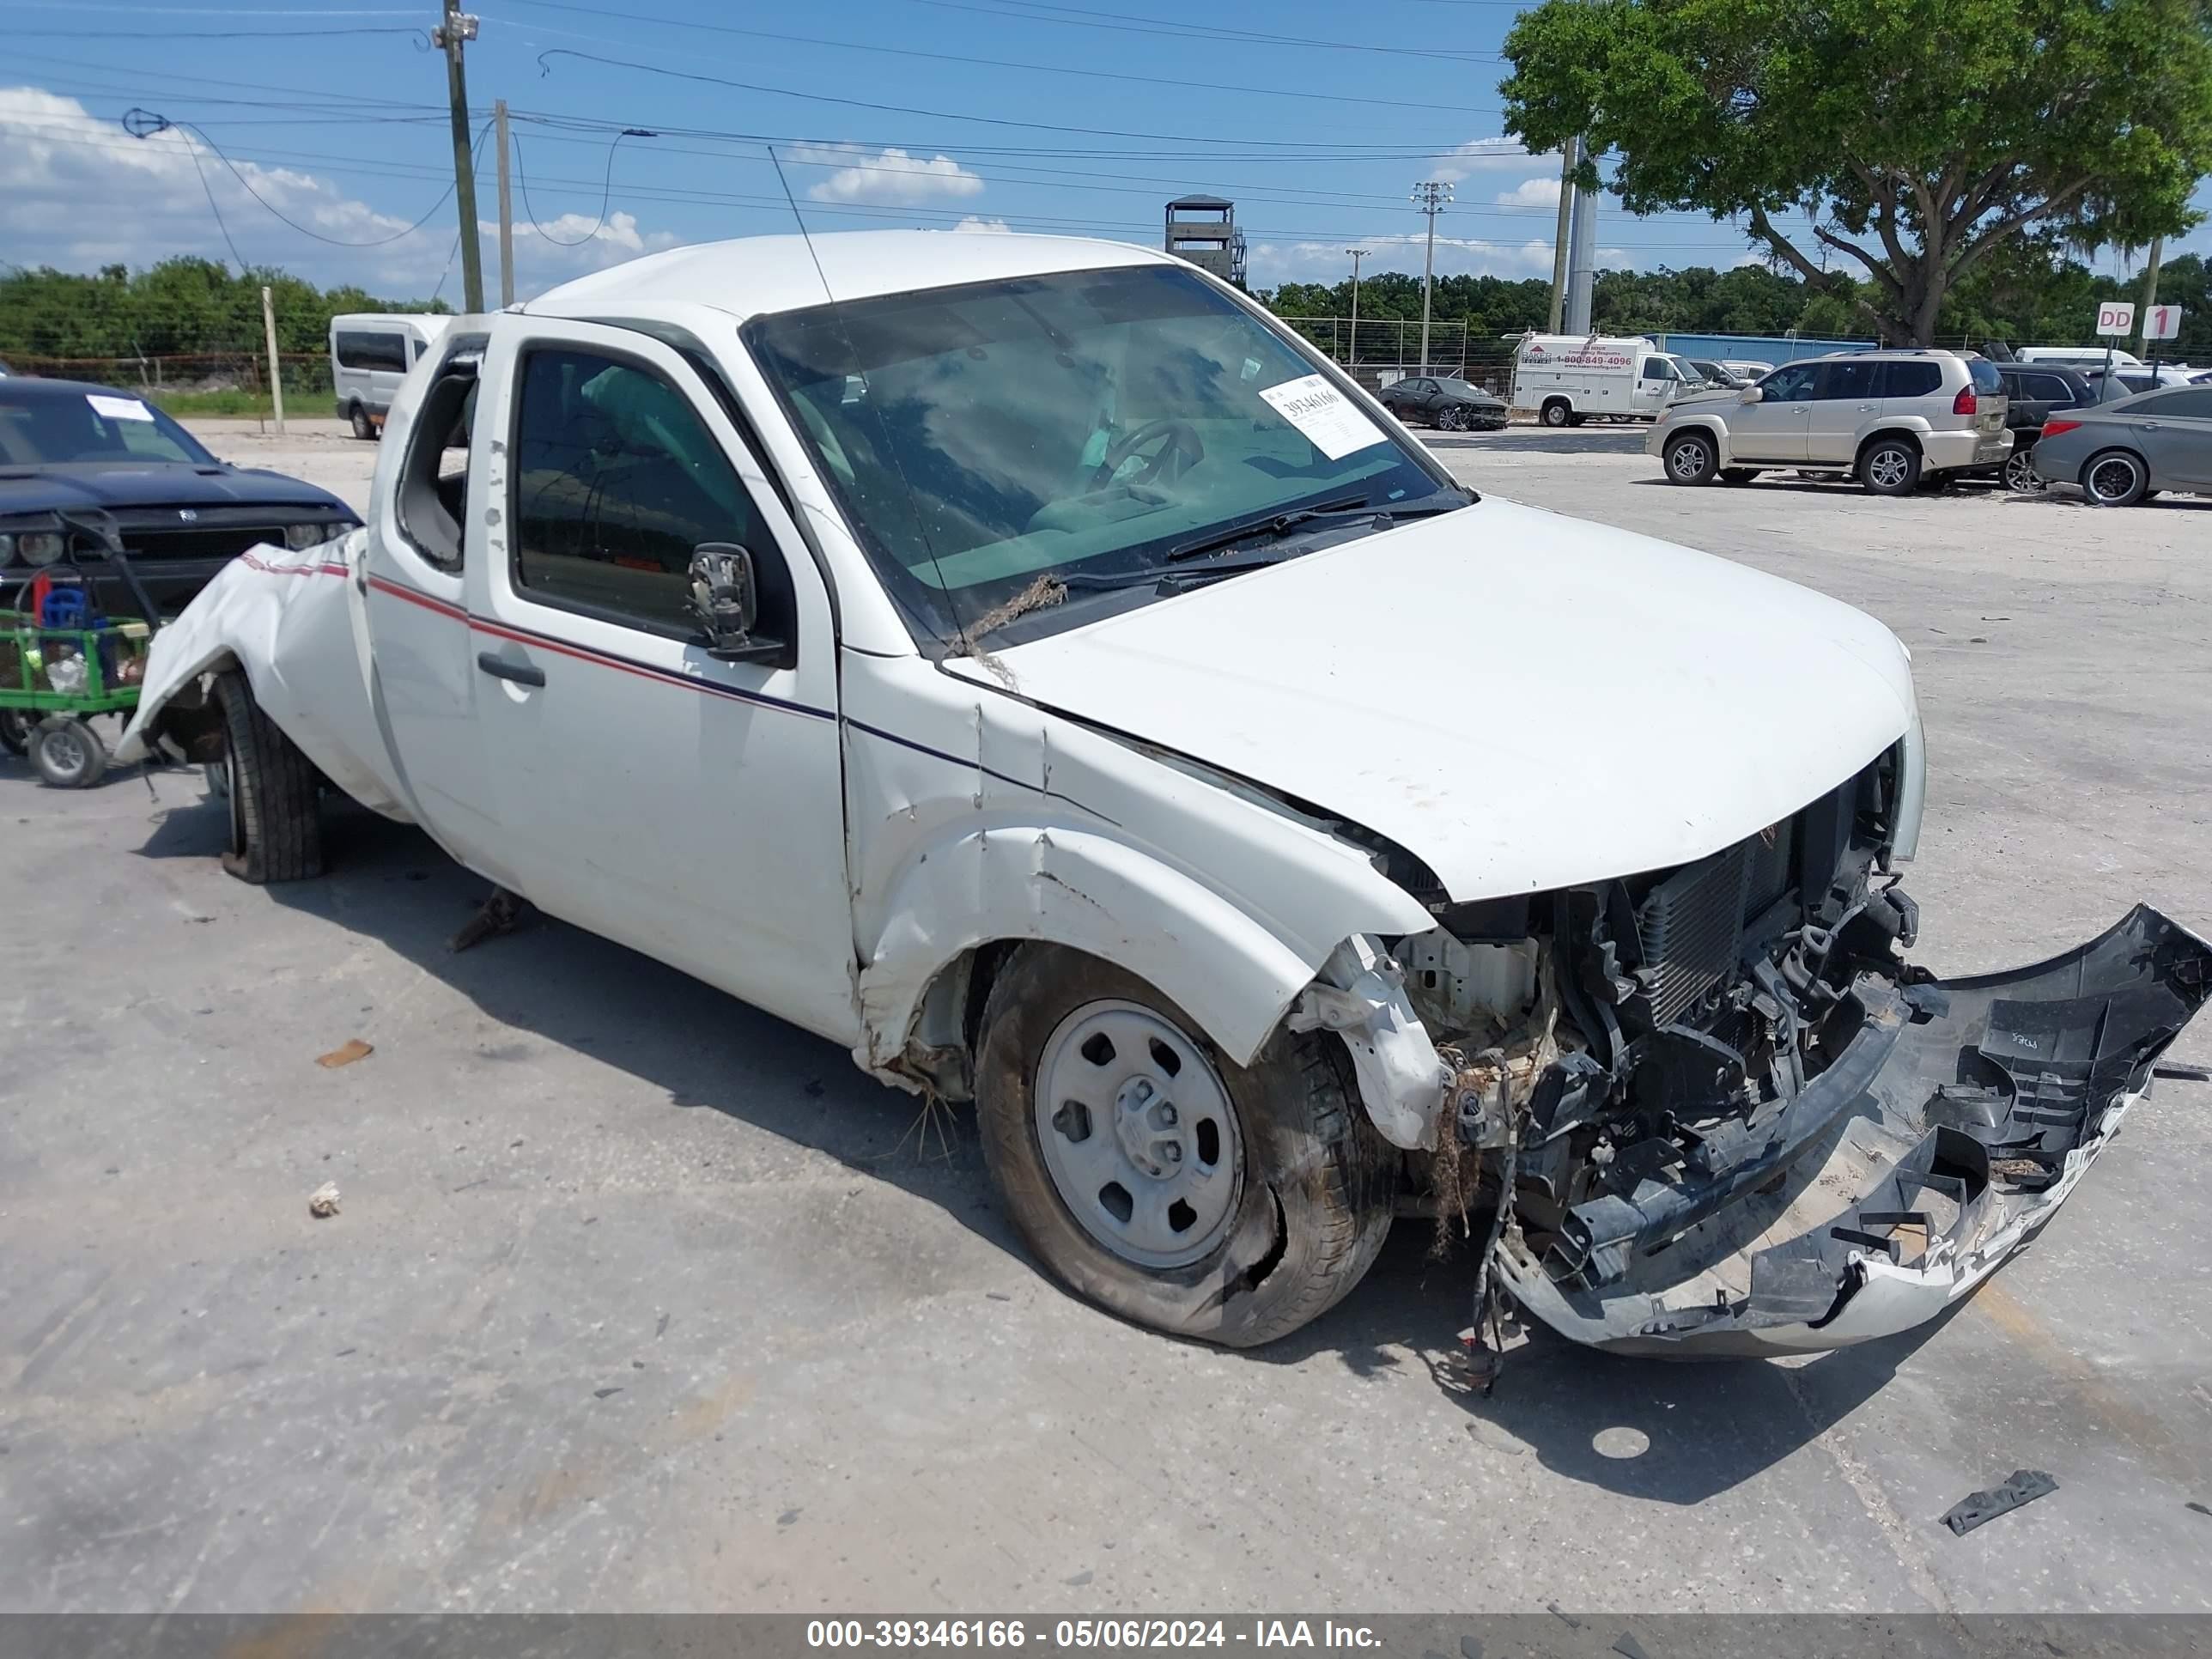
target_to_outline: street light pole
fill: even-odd
[[[1358,316],[1358,294],[1360,276],[1360,262],[1367,250],[1354,247],[1345,250],[1352,261],[1352,282],[1351,307],[1351,336],[1346,361],[1348,365],[1357,365],[1357,326]]]
[[[1453,186],[1446,182],[1430,180],[1416,185],[1409,199],[1428,216],[1423,292],[1420,374],[1426,374],[1428,368],[1435,217],[1453,198]]]

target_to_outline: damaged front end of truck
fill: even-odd
[[[1918,912],[1887,866],[1899,760],[1894,751],[1828,794],[1732,847],[1684,866],[1532,896],[1462,904],[1434,902],[1438,927],[1393,943],[1390,972],[1444,1064],[1434,1195],[1455,1233],[1468,1217],[1482,1240],[1474,1340],[1481,1346],[1506,1301],[1573,1340],[1620,1352],[1698,1355],[1814,1352],[1893,1333],[1929,1320],[1998,1267],[2063,1200],[2150,1082],[2154,1062],[2212,992],[2212,945],[2142,906],[2100,938],[2035,967],[1942,981],[1909,963]]]

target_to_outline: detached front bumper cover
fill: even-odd
[[[1850,1042],[1736,1161],[1699,1181],[1646,1180],[1629,1196],[1581,1207],[1579,1231],[1540,1262],[1510,1231],[1496,1268],[1523,1309],[1573,1340],[1624,1352],[1697,1356],[1822,1351],[1900,1332],[1932,1319],[1993,1272],[2056,1212],[2150,1083],[2153,1064],[2212,994],[2212,945],[2152,909],[2140,906],[2103,937],[2044,963],[2005,973],[1895,988],[1865,980],[1856,988],[1863,1018]],[[1837,1211],[1837,1194],[1856,1193],[1857,1200]]]

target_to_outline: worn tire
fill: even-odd
[[[1540,410],[1540,418],[1542,424],[1548,428],[1561,428],[1575,423],[1571,406],[1565,398],[1555,398],[1544,402]]]
[[[1923,459],[1917,446],[1906,438],[1884,437],[1870,441],[1859,455],[1856,472],[1860,482],[1870,493],[1893,497],[1909,495],[1918,487]]]
[[[29,710],[17,708],[0,708],[0,749],[19,757],[27,757],[37,722]]]
[[[88,788],[98,783],[107,769],[110,757],[102,739],[88,723],[71,714],[52,714],[40,722],[31,738],[30,760],[45,783],[60,788]]]
[[[231,827],[222,866],[233,876],[254,884],[307,879],[322,874],[318,773],[298,747],[261,710],[243,673],[234,669],[218,676],[215,691],[222,713],[229,784],[224,796]]]
[[[1684,485],[1700,485],[1711,483],[1718,474],[1717,447],[1713,436],[1704,431],[1693,428],[1668,441],[1663,453],[1664,472],[1668,483]]]
[[[349,417],[352,434],[357,441],[374,441],[379,435],[378,428],[361,404],[356,403],[349,409]]]
[[[1341,1040],[1330,1034],[1276,1032],[1248,1070],[1226,1060],[1182,1011],[1136,976],[1100,959],[1054,945],[1026,945],[1010,957],[993,983],[982,1017],[975,1069],[978,1118],[986,1163],[1018,1231],[1050,1273],[1073,1292],[1118,1316],[1164,1332],[1236,1347],[1256,1346],[1291,1333],[1334,1305],[1363,1278],[1382,1244],[1394,1214],[1401,1160],[1366,1117]],[[1172,1024],[1210,1061],[1225,1087],[1243,1149],[1243,1188],[1225,1236],[1209,1255],[1184,1267],[1152,1269],[1133,1264],[1094,1238],[1066,1206],[1043,1159],[1032,1110],[1036,1082],[1048,1038],[1073,1012],[1105,1000],[1137,1003]]]

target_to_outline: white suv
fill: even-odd
[[[1670,483],[1747,483],[1763,469],[1780,467],[1853,475],[1876,494],[1907,495],[1923,481],[2000,472],[2012,446],[2002,383],[1995,366],[1977,356],[1935,349],[1838,354],[1784,365],[1749,387],[1689,397],[1668,405],[1647,438],[1646,453],[1662,459]]]

